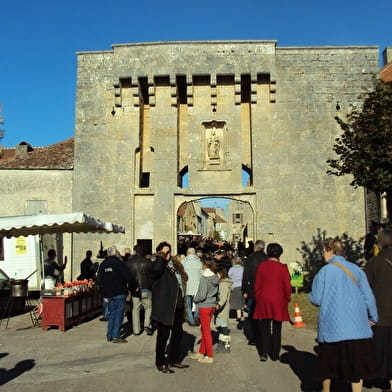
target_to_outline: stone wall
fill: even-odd
[[[250,203],[254,216],[254,239],[280,242],[285,249],[284,258],[288,263],[299,259],[297,249],[302,241],[309,242],[319,228],[334,236],[346,232],[356,240],[365,233],[364,190],[351,188],[348,177],[339,178],[326,175],[327,159],[333,155],[332,147],[335,139],[341,132],[333,116],[348,113],[351,104],[356,104],[363,88],[371,87],[372,74],[378,73],[378,49],[374,47],[277,47],[275,41],[185,42],[115,45],[111,51],[78,53],[73,210],[81,210],[126,226],[126,235],[108,237],[104,247],[116,242],[120,248],[131,247],[138,239],[151,240],[154,248],[161,240],[176,241],[176,213],[180,203],[208,196],[223,196]],[[81,257],[92,244],[93,238],[79,238],[74,247]],[[242,173],[250,173],[251,183],[247,186],[242,186]],[[181,176],[189,174],[189,187],[181,186]]]
[[[55,213],[72,211],[72,188],[73,174],[71,170],[11,170],[1,170],[1,181],[2,185],[0,189],[0,216],[10,216],[10,210],[13,216],[29,214],[28,205],[29,201],[42,201],[48,214]]]
[[[73,175],[72,170],[8,170],[0,170],[1,177],[0,198],[0,216],[14,216],[32,214],[40,212],[49,214],[71,212],[72,210],[72,197]],[[58,242],[56,246],[56,238],[45,238],[43,246],[45,256],[49,247],[58,246],[57,251],[59,259],[66,255],[70,261],[72,257],[71,234],[64,234],[63,238],[58,238]],[[74,271],[70,264],[65,271],[65,277],[68,281],[72,275],[79,274],[79,266],[77,266],[77,272]],[[35,263],[31,268],[31,272],[34,271]]]

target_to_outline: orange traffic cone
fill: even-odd
[[[299,307],[297,303],[295,303],[294,312],[294,320],[293,327],[296,328],[301,328],[305,327],[305,325],[302,319],[301,313],[300,312]]]

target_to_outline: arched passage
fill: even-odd
[[[178,205],[177,212],[177,240],[190,237],[196,240],[209,239],[218,242],[223,242],[230,243],[235,249],[239,243],[247,243],[255,240],[255,225],[254,210],[250,202],[239,197],[220,197],[200,196],[181,201]]]

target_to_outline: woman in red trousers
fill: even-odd
[[[202,274],[197,292],[194,298],[194,302],[197,304],[198,308],[201,332],[201,340],[198,353],[191,354],[189,358],[195,359],[203,363],[213,363],[213,347],[210,324],[216,308],[219,283],[219,279],[216,273],[216,265],[213,259],[206,256],[202,261]]]

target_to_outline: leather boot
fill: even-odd
[[[218,339],[217,348],[215,350],[216,353],[221,353],[225,351],[225,341],[224,339],[225,335],[221,334],[219,334]]]
[[[224,351],[222,352],[226,353],[230,353],[230,349],[231,345],[230,346],[231,341],[231,337],[228,335],[224,335],[224,345],[223,349]]]

